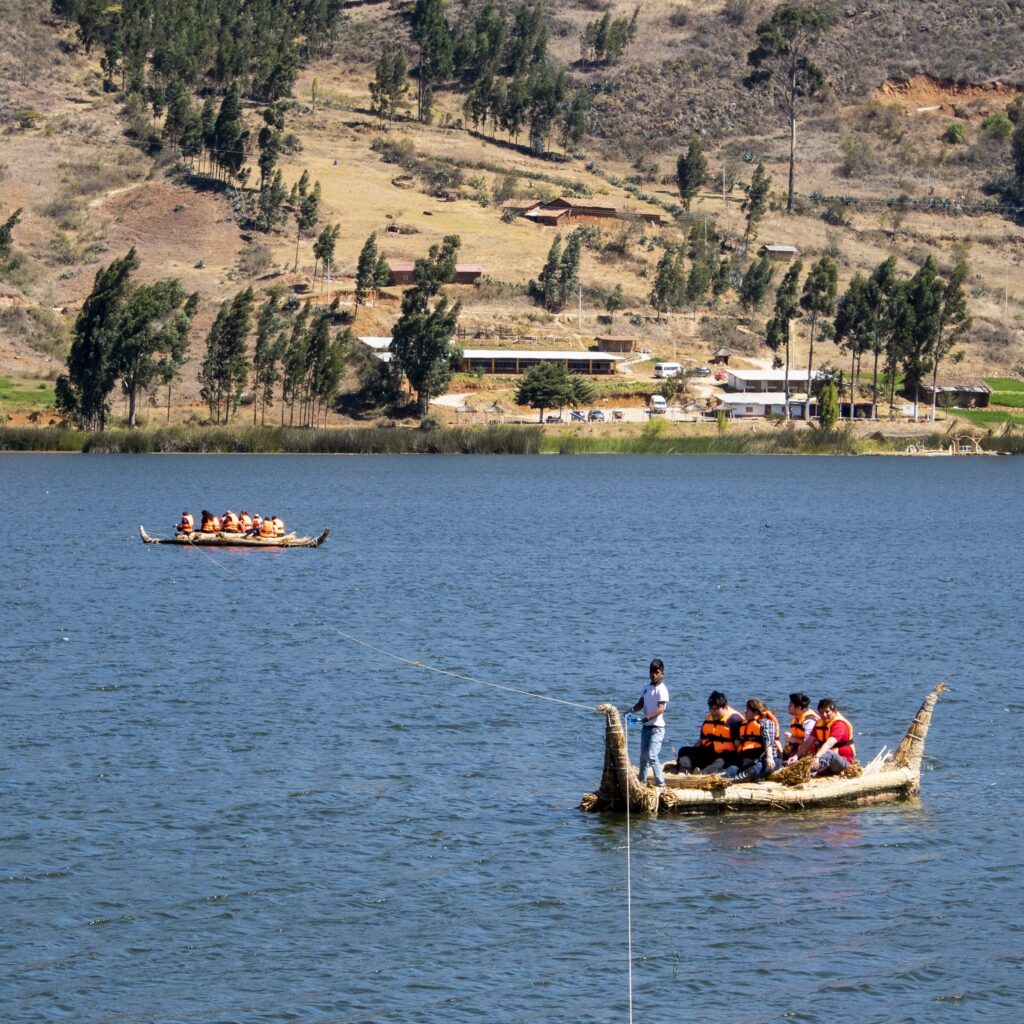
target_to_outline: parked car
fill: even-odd
[[[664,396],[657,394],[650,395],[648,411],[649,414],[662,414],[667,412],[667,402]]]
[[[620,421],[624,419],[624,411],[620,409],[613,409],[612,412],[612,420]]]
[[[594,409],[589,412],[588,418],[590,422],[605,422],[605,415],[602,409]]]
[[[677,362],[659,362],[654,365],[654,378],[665,379],[680,377],[683,371],[681,365]]]
[[[573,409],[570,414],[570,420],[573,422],[585,422],[586,417],[584,416],[583,412],[579,410]]]
[[[557,414],[550,414],[545,417],[545,423],[561,423],[562,419],[561,415]]]
[[[712,375],[712,372],[708,366],[701,366],[693,370],[693,376],[700,377],[707,377]]]

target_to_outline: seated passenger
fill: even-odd
[[[807,753],[814,753],[811,769],[812,777],[835,775],[845,770],[856,757],[852,725],[837,709],[833,700],[825,698],[817,704],[819,716],[817,723],[798,753],[801,756]]]
[[[267,516],[269,517],[264,518],[261,525],[260,536],[265,539],[268,538],[273,538],[275,535],[275,525],[273,517]]]
[[[190,512],[184,511],[181,515],[181,519],[177,527],[177,532],[185,534],[191,534],[194,530],[194,518]]]
[[[262,524],[263,520],[258,513],[252,515],[252,524],[250,532],[253,536],[260,536]]]
[[[207,510],[202,510],[201,514],[200,527],[201,532],[206,533],[214,533],[219,531],[220,525],[218,518]]]
[[[240,531],[240,526],[238,516],[230,510],[225,512],[221,518],[221,527],[223,532],[230,533],[236,533]]]
[[[779,740],[779,724],[776,717],[760,699],[752,698],[746,702],[745,720],[740,729],[737,763],[722,774],[737,781],[755,780],[770,774],[781,767],[781,744]]]
[[[810,699],[807,694],[799,692],[789,694],[789,712],[791,716],[790,728],[785,734],[785,745],[783,756],[787,759],[797,755],[808,734],[812,732],[817,719],[817,715],[814,710],[810,709]]]
[[[701,726],[699,742],[696,746],[680,748],[677,755],[677,770],[679,774],[688,774],[695,769],[706,775],[717,774],[735,763],[739,731],[744,720],[742,714],[729,706],[726,694],[714,690],[708,697],[709,712]]]
[[[274,515],[273,518],[275,534],[276,537],[281,537],[285,536],[285,527],[283,521],[278,516]]]
[[[247,534],[252,532],[253,520],[249,513],[244,510],[240,512],[240,532]]]

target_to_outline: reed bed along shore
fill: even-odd
[[[682,455],[766,454],[825,455],[905,454],[907,439],[882,440],[857,436],[847,428],[830,431],[787,428],[746,433],[702,434],[678,434],[645,428],[638,433],[599,434],[546,430],[540,426],[515,424],[459,428],[360,427],[323,429],[286,428],[174,427],[152,430],[119,428],[93,433],[63,428],[0,427],[0,452],[59,452],[105,454],[219,453],[224,454],[597,454]],[[980,445],[987,450],[1024,455],[1024,434],[983,437]],[[933,450],[949,446],[949,435],[937,433],[915,437],[915,444]]]
[[[66,429],[0,428],[0,451],[45,452],[78,452],[96,454],[202,453],[331,454],[535,454],[540,451],[540,427],[490,426],[482,428],[440,429],[373,428],[323,429],[206,427],[157,429],[152,431],[116,429],[91,433]]]

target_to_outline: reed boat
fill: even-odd
[[[147,544],[162,544],[192,546],[246,547],[253,548],[286,548],[291,547],[314,548],[321,546],[326,540],[329,534],[329,528],[325,528],[318,537],[298,536],[293,532],[281,537],[262,538],[219,532],[214,534],[197,531],[190,533],[178,533],[172,538],[158,538],[150,536],[140,524],[139,530],[142,541]]]
[[[631,765],[618,709],[608,704],[598,706],[606,719],[604,768],[598,792],[585,794],[579,808],[591,812],[626,812],[627,802],[631,812],[655,815],[712,813],[751,810],[786,811],[830,807],[851,807],[900,801],[919,793],[921,762],[934,707],[946,684],[938,683],[927,696],[894,752],[882,751],[866,766],[853,765],[842,775],[811,779],[809,756],[764,780],[736,783],[718,777],[682,776],[676,773],[674,761],[664,763],[665,788],[640,785],[637,768]]]

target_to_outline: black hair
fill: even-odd
[[[709,710],[722,709],[728,706],[728,700],[725,693],[715,690],[709,695],[707,703]]]
[[[800,692],[796,692],[789,695],[789,702],[800,709],[807,709],[810,705],[810,699],[807,694]]]
[[[818,701],[817,708],[819,712],[823,712],[827,710],[836,711],[836,706],[834,700],[828,698],[824,698]]]
[[[650,664],[650,672],[657,670],[664,672],[664,664],[661,658],[653,658]]]

